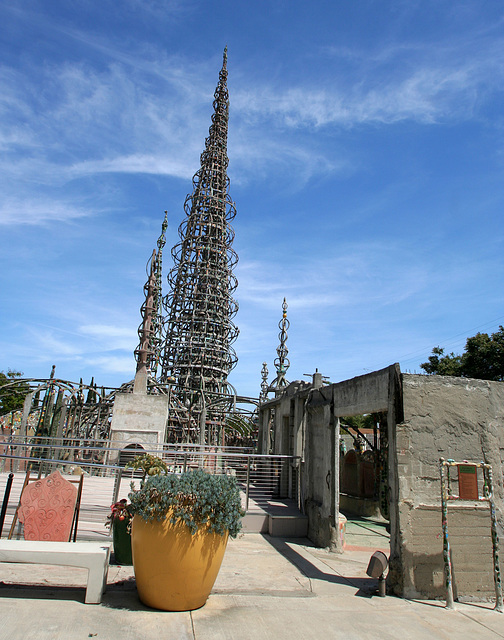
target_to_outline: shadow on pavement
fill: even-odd
[[[357,588],[356,596],[369,598],[376,594],[378,586],[377,579],[356,577],[346,577],[336,574],[323,572],[305,557],[292,548],[284,539],[276,538],[263,534],[263,538],[275,549],[300,570],[307,578],[317,580],[322,580],[329,583],[340,584]],[[300,541],[296,538],[296,545]]]
[[[84,604],[86,588],[43,585],[10,584],[0,583],[0,598],[32,599],[36,600],[45,599],[54,599],[68,601],[73,600]]]
[[[84,605],[86,588],[82,587],[55,585],[44,585],[10,584],[0,583],[0,598],[11,598],[31,600],[48,600],[75,601]],[[101,607],[134,611],[149,611],[153,609],[142,604],[138,597],[134,580],[109,584],[102,598]],[[91,609],[96,605],[90,604],[85,606]]]

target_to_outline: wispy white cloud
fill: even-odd
[[[259,391],[261,362],[267,358],[272,373],[283,297],[288,301],[290,380],[319,367],[336,378],[392,361],[439,338],[479,324],[480,316],[501,306],[502,236],[497,220],[502,198],[496,132],[502,125],[503,48],[501,27],[473,0],[448,8],[432,0],[433,15],[417,26],[411,19],[420,2],[373,4],[359,15],[339,2],[325,8],[310,5],[310,24],[301,24],[304,3],[292,10],[279,6],[268,18],[268,30],[260,19],[251,22],[237,3],[229,3],[226,24],[232,31],[229,66],[231,112],[228,153],[233,197],[237,199],[236,240],[240,338],[237,342],[239,391]],[[4,295],[3,364],[47,376],[54,362],[61,378],[95,377],[116,384],[133,376],[145,262],[137,259],[147,241],[146,260],[159,230],[147,213],[158,195],[168,199],[181,190],[180,212],[207,135],[222,49],[213,36],[224,28],[220,16],[197,0],[109,0],[48,8],[42,0],[0,9],[9,24],[0,65],[0,223],[4,240],[2,291]],[[317,29],[349,11],[354,27],[336,39],[331,29]],[[177,238],[171,218],[164,265],[169,269],[169,248]],[[383,32],[370,22],[375,9],[385,16]],[[195,10],[206,11],[206,20],[184,19]],[[466,205],[449,208],[453,193]],[[344,43],[340,49],[324,46],[336,41]]]
[[[9,362],[21,358],[29,359],[32,367],[47,368],[52,364],[57,364],[58,376],[75,379],[75,375],[68,375],[66,371],[85,370],[92,369],[95,375],[104,374],[134,375],[135,363],[133,352],[138,339],[134,330],[122,326],[92,324],[79,326],[72,330],[66,330],[59,327],[41,327],[28,322],[24,328],[24,337],[19,343],[9,344],[4,342],[1,346],[4,357]]]
[[[89,46],[105,52],[109,64],[99,69],[86,64],[65,63],[40,65],[35,83],[30,70],[12,69],[4,65],[0,72],[3,85],[1,100],[0,138],[3,202],[0,206],[0,224],[36,223],[42,221],[73,219],[89,214],[85,207],[58,203],[52,206],[47,196],[39,198],[36,186],[47,186],[52,188],[101,174],[152,174],[188,180],[197,168],[203,140],[209,125],[209,102],[217,74],[209,72],[209,61],[190,64],[179,56],[170,56],[153,46],[140,52],[126,51],[95,36],[66,29],[71,37],[83,39]],[[377,51],[356,83],[330,81],[332,67],[328,65],[323,82],[270,86],[257,77],[254,84],[238,74],[232,97],[232,129],[229,150],[235,184],[261,180],[270,175],[288,176],[287,189],[301,189],[314,177],[348,170],[350,163],[343,150],[311,140],[308,132],[314,128],[380,123],[390,125],[407,119],[426,124],[470,116],[487,91],[493,91],[502,77],[502,55],[495,44],[488,45],[474,57],[457,56],[454,48],[443,50],[439,62],[415,45],[396,44]],[[26,201],[19,195],[19,186],[11,187],[12,180],[24,181]],[[365,59],[361,51],[344,50],[343,57]],[[391,73],[390,65],[406,54],[411,56]],[[291,132],[308,134],[293,138]],[[159,82],[150,82],[154,74]]]
[[[138,336],[132,327],[123,327],[112,325],[94,324],[96,325],[84,325],[79,327],[79,332],[94,339],[95,343],[99,346],[100,350],[112,351],[119,350],[125,350],[132,353],[138,341]]]
[[[84,358],[84,364],[87,366],[91,366],[99,372],[111,373],[133,377],[135,372],[136,365],[133,356],[123,356],[105,355],[107,356],[95,357],[88,357]]]
[[[322,90],[312,87],[291,87],[280,91],[271,87],[264,87],[257,90],[240,92],[235,98],[238,108],[250,117],[262,118],[275,117],[286,127],[299,128],[310,126],[319,127],[331,125],[346,126],[370,123],[392,124],[404,120],[411,120],[427,124],[450,118],[464,118],[471,115],[478,96],[478,90],[488,78],[488,72],[485,79],[481,77],[481,67],[477,65],[469,65],[456,68],[422,68],[414,70],[409,76],[400,80],[386,80],[379,86],[369,83],[358,85],[352,88],[338,87]]]
[[[194,162],[192,165],[188,160],[183,158],[165,157],[161,155],[147,154],[133,154],[135,155],[124,156],[108,159],[84,162],[75,164],[70,167],[68,173],[77,177],[88,175],[104,173],[149,174],[170,176],[187,179],[191,177],[195,171]]]
[[[239,286],[239,299],[251,304],[256,308],[279,309],[279,302],[286,296],[290,307],[300,313],[312,314],[314,309],[322,310],[337,309],[343,311],[370,306],[374,308],[397,304],[417,294],[428,284],[430,267],[421,260],[415,261],[411,260],[404,264],[398,262],[399,250],[390,243],[365,243],[342,246],[337,256],[323,257],[298,256],[296,264],[290,264],[287,271],[278,263],[272,263],[268,260],[241,262],[238,270]],[[321,247],[326,245],[321,239]],[[315,319],[320,322],[318,314]]]
[[[118,65],[113,65],[102,72],[80,65],[66,64],[61,67],[42,68],[40,82],[45,85],[43,96],[35,95],[21,88],[33,83],[20,71],[4,74],[3,120],[0,124],[0,139],[4,152],[3,168],[12,173],[17,169],[11,163],[44,160],[49,167],[47,177],[62,171],[67,179],[74,178],[80,165],[89,171],[86,161],[95,163],[94,171],[109,171],[115,162],[118,170],[132,171],[132,164],[146,165],[148,171],[160,172],[159,164],[167,165],[161,171],[180,173],[180,168],[167,160],[171,156],[179,158],[192,154],[192,166],[200,151],[202,134],[208,126],[208,113],[202,114],[200,99],[168,88],[162,93],[152,93],[145,78],[131,76]],[[153,155],[165,156],[166,160],[153,164]],[[25,117],[21,123],[19,116],[24,110]]]
[[[232,132],[230,137],[229,154],[232,161],[233,184],[242,184],[252,181],[258,181],[274,174],[280,174],[286,176],[290,174],[291,178],[287,180],[285,185],[279,184],[278,189],[286,188],[290,191],[302,189],[315,175],[319,177],[346,170],[351,166],[349,159],[333,150],[329,153],[318,149],[307,143],[281,135],[273,135],[269,136],[258,128],[257,133],[253,135],[251,129],[238,122],[238,132]]]
[[[198,5],[194,0],[126,0],[126,4],[138,10],[140,13],[147,12],[158,18],[162,18],[166,19],[167,15],[174,16],[181,16],[186,15]]]
[[[453,38],[433,44],[411,41],[375,44],[373,50],[345,47],[323,47],[316,53],[329,63],[318,67],[318,73],[313,80],[301,84],[281,87],[266,85],[243,89],[235,96],[235,103],[251,121],[260,122],[274,116],[280,126],[299,129],[304,127],[343,126],[371,123],[391,124],[405,120],[428,124],[447,120],[469,118],[488,92],[501,91],[501,84],[504,77],[504,50],[500,36],[485,31],[470,38]],[[347,66],[349,60],[356,67],[342,74],[341,64]]]
[[[44,200],[32,199],[30,196],[26,199],[18,198],[8,198],[0,203],[0,225],[40,225],[51,222],[66,222],[96,214],[96,212],[81,206],[76,206],[73,202],[66,203],[60,200],[44,198]]]
[[[81,356],[84,346],[83,341],[68,339],[68,336],[64,336],[60,331],[47,329],[38,329],[30,326],[27,333],[31,334],[31,342],[37,345],[39,353],[53,354],[58,359],[64,360]]]

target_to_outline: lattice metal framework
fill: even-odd
[[[284,297],[282,305],[282,318],[279,323],[279,339],[280,343],[277,349],[277,357],[274,362],[277,374],[275,379],[272,383],[270,389],[276,391],[286,387],[289,383],[285,377],[287,371],[290,366],[290,362],[287,356],[288,354],[288,349],[286,345],[286,342],[288,338],[287,332],[290,326],[290,323],[287,317],[287,310],[288,306]]]
[[[61,443],[65,444],[66,439],[73,438],[84,440],[104,439],[108,438],[115,395],[117,391],[127,391],[127,389],[98,388],[92,379],[89,385],[67,381],[55,378],[55,367],[53,366],[50,377],[45,379],[18,379],[0,387],[0,395],[9,389],[19,388],[20,394],[25,395],[24,408],[11,417],[15,433],[21,437],[33,436],[37,438],[53,437],[62,438]]]
[[[155,249],[147,265],[148,280],[144,286],[145,299],[141,308],[142,322],[138,328],[139,344],[135,352],[135,356],[137,363],[137,372],[143,369],[149,374],[155,378],[159,362],[162,343],[162,331],[163,327],[162,312],[162,252],[165,245],[165,234],[167,227],[167,214],[165,210],[165,216],[162,226],[162,231],[157,243],[157,252]]]
[[[267,399],[269,386],[268,381],[268,375],[269,373],[266,362],[263,362],[261,373],[262,382],[261,383],[261,391],[259,397],[261,403],[266,401]]]
[[[173,380],[172,395],[181,407],[186,407],[193,418],[204,410],[207,416],[204,420],[220,420],[212,416],[213,408],[232,394],[227,378],[238,359],[232,345],[239,332],[232,320],[237,311],[237,304],[232,296],[238,282],[232,272],[238,258],[231,246],[235,235],[230,223],[236,214],[235,206],[229,195],[227,144],[229,105],[227,85],[227,49],[225,49],[219,80],[214,96],[212,122],[201,158],[201,166],[193,178],[193,191],[185,200],[186,218],[179,227],[180,240],[172,250],[174,265],[168,276],[169,292],[164,301],[166,312],[166,332],[161,361],[161,381]]]

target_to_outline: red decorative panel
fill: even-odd
[[[47,477],[28,484],[25,488],[21,497],[21,504],[18,514],[19,520],[24,523],[24,536],[26,540],[69,541],[77,497],[77,487],[62,477],[58,471],[54,471]]]

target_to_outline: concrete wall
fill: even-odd
[[[336,519],[339,509],[339,477],[338,426],[340,417],[368,413],[381,413],[387,426],[388,444],[388,499],[391,535],[390,568],[387,585],[398,596],[423,598],[445,597],[442,536],[439,458],[491,463],[493,470],[496,509],[499,523],[499,535],[503,540],[504,510],[503,465],[504,455],[504,383],[444,377],[401,374],[397,364],[384,369],[330,386],[292,386],[281,396],[261,407],[262,442],[267,443],[269,424],[274,432],[275,453],[300,455],[300,508],[309,516],[309,536],[317,545],[341,549]],[[455,597],[462,599],[492,598],[494,594],[492,554],[488,503],[450,502],[448,521],[453,564]]]
[[[143,393],[131,393],[129,394],[117,394],[115,399],[111,427],[111,447],[122,448],[129,444],[137,443],[148,444],[153,449],[164,442],[168,413],[168,396],[156,396]],[[113,464],[119,459],[119,451],[110,453],[109,462]]]
[[[311,540],[320,546],[341,550],[342,544],[339,527],[339,417],[367,413],[388,413],[395,417],[396,381],[398,377],[398,367],[393,365],[382,370],[332,385],[323,386],[321,374],[314,374],[312,384],[300,382],[292,383],[281,395],[260,407],[260,427],[259,440],[261,453],[269,453],[265,448],[267,442],[274,442],[272,453],[301,456],[299,483],[299,507],[309,518],[308,534]]]
[[[295,485],[293,493],[298,495],[298,508],[309,517],[309,537],[319,546],[336,548],[341,547],[338,532],[338,461],[339,451],[331,416],[331,393],[325,393],[329,387],[322,388],[322,377],[317,373],[312,384],[301,381],[292,382],[279,396],[260,406],[259,452],[299,456],[299,466],[293,476]],[[287,495],[287,487],[283,481],[283,495]]]
[[[492,464],[495,487],[495,499],[502,537],[503,513],[504,383],[445,377],[402,374],[402,391],[404,418],[391,432],[391,472],[396,474],[394,481],[395,497],[391,505],[393,512],[391,519],[396,525],[392,528],[389,584],[397,594],[407,597],[445,597],[443,576],[440,477],[438,463],[440,457],[477,462],[484,461]],[[455,596],[464,599],[492,597],[494,593],[489,511],[487,503],[451,502],[449,508],[448,525],[453,564]]]
[[[333,414],[339,417],[361,415],[371,413],[386,412],[389,407],[389,397],[390,377],[395,371],[394,365],[384,369],[335,384],[330,386],[333,396]]]
[[[311,540],[320,546],[327,547],[337,550],[341,548],[341,542],[338,529],[339,501],[339,442],[331,414],[331,404],[332,396],[330,388],[312,389],[306,404],[306,443],[303,480],[305,485],[304,509],[308,517],[308,535]]]

